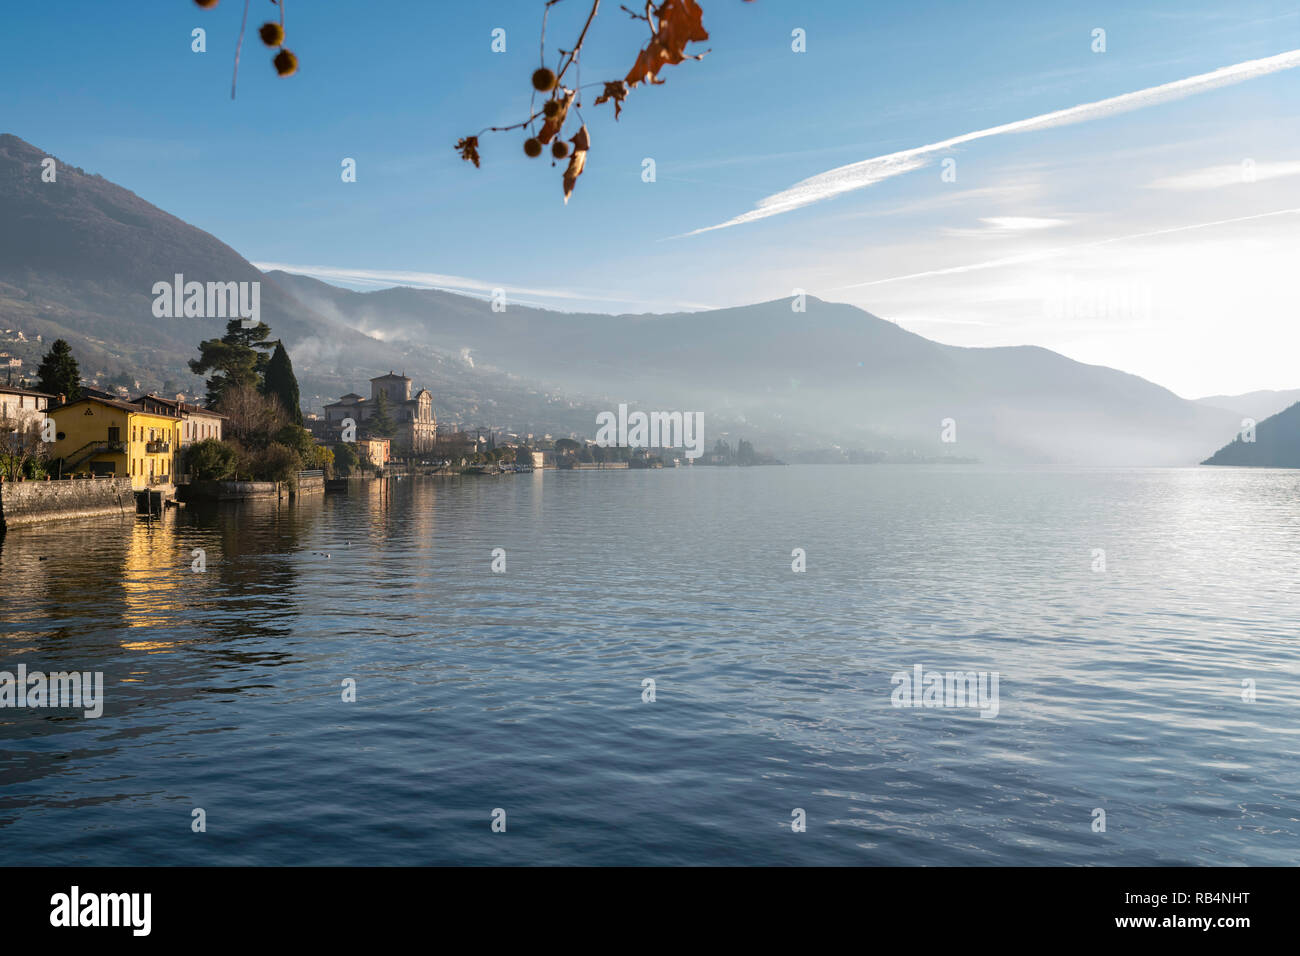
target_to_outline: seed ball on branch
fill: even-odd
[[[280,76],[290,76],[296,72],[298,65],[298,61],[296,55],[286,49],[281,49],[274,58],[273,62],[277,71]]]
[[[553,117],[559,113],[561,105],[559,100],[553,99],[547,101],[543,107],[543,113],[548,118]]]
[[[541,155],[543,147],[540,140],[534,137],[526,140],[524,144],[524,151],[528,157],[535,158]]]
[[[557,81],[555,73],[548,68],[542,67],[535,71],[532,76],[532,85],[537,91],[544,92],[549,92],[555,88]]]
[[[565,158],[569,152],[568,144],[558,139],[553,142],[551,150],[554,158],[559,159]]]
[[[209,8],[215,6],[218,0],[195,0],[196,5],[202,8]]]
[[[259,33],[263,43],[269,47],[276,47],[282,45],[285,36],[283,28],[280,24],[273,22],[266,22],[259,29]]]

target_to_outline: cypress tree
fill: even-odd
[[[261,390],[264,395],[277,398],[284,407],[294,424],[301,427],[303,421],[301,409],[299,386],[295,376],[290,358],[282,342],[278,341],[267,365],[264,382]]]
[[[369,434],[378,438],[392,438],[395,426],[391,417],[389,402],[386,393],[380,391],[375,400],[375,411],[368,423]]]

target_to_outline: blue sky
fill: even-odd
[[[801,181],[840,166],[1300,49],[1300,9],[1281,3],[919,3],[874,6],[846,0],[702,0],[711,54],[664,70],[665,86],[633,90],[617,124],[608,105],[583,109],[593,139],[587,170],[566,207],[557,166],[524,157],[520,132],[484,135],[482,170],[461,162],[451,146],[460,136],[527,116],[530,72],[537,66],[541,0],[369,4],[297,0],[286,5],[287,45],[301,58],[299,75],[279,80],[255,35],[245,45],[237,100],[228,96],[242,3],[225,0],[206,12],[186,0],[87,2],[11,5],[0,44],[0,126],[66,161],[101,174],[218,237],[258,264],[282,264],[363,289],[400,282],[480,292],[502,286],[513,300],[567,309],[632,312],[724,306],[788,296],[795,289],[855,304],[931,338],[963,346],[1035,344],[1146,376],[1187,396],[1300,386],[1300,292],[1294,279],[1300,208],[1300,69],[1286,69],[1112,116],[962,143],[903,174],[769,218],[682,238],[683,234],[729,221]],[[583,53],[583,83],[623,76],[643,43],[645,28],[605,0]],[[549,47],[572,42],[590,6],[585,0],[563,0],[550,16]],[[278,16],[269,0],[252,0],[250,27]],[[342,158],[357,159],[358,182],[340,182]],[[207,53],[191,52],[191,29],[207,29]],[[491,52],[491,30],[505,28],[507,52]],[[806,30],[807,53],[791,52],[792,29]],[[655,159],[657,182],[641,182],[642,160]],[[941,179],[942,159],[956,159],[956,182]],[[1093,29],[1106,30],[1106,52],[1093,52]]]

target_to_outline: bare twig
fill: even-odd
[[[568,53],[568,59],[557,73],[557,86],[562,79],[569,66],[576,60],[580,53],[588,30],[596,15],[600,4],[600,0],[593,0],[593,5],[581,33],[573,50]]]
[[[525,127],[527,125],[543,115],[543,111],[537,111],[530,116],[524,121],[508,126],[492,126],[483,128],[477,135],[481,135],[486,132],[493,131],[508,131]]]
[[[232,90],[231,94],[232,100],[235,100],[237,79],[242,45],[245,33],[246,24],[249,5],[249,0],[245,0],[245,3],[235,58],[234,67],[234,71],[232,77]]]

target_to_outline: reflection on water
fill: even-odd
[[[1293,472],[1233,470],[1075,470],[881,466],[597,472],[371,483],[350,495],[181,509],[151,523],[132,516],[17,529],[0,540],[0,669],[104,671],[107,702],[98,721],[69,710],[0,709],[0,863],[699,863],[1038,864],[1293,863],[1300,848],[1295,607],[1300,544],[1300,477]],[[973,711],[892,708],[890,675],[914,667],[1000,672],[1000,715],[988,721]],[[508,809],[508,834],[491,834],[492,808]],[[206,809],[208,833],[190,832],[193,808]],[[808,832],[790,831],[793,808],[807,809]],[[807,572],[791,572],[792,549],[806,549]],[[491,572],[493,548],[506,549],[507,572]],[[1107,833],[1092,832],[1094,809],[1106,809]],[[340,700],[344,680],[356,680],[356,703]],[[656,680],[656,701],[642,702],[644,679]]]

